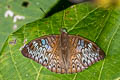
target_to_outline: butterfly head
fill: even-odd
[[[67,35],[67,30],[65,28],[61,28],[60,31],[62,33],[66,33]]]

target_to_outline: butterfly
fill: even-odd
[[[93,64],[105,58],[105,53],[93,42],[82,37],[74,35],[69,35],[66,30],[66,29],[63,28],[59,31],[61,31],[61,34],[57,35],[51,35],[43,36],[39,38],[35,39],[31,41],[27,44],[24,47],[21,51],[22,55],[26,57],[32,59],[45,67],[49,70],[53,72],[60,73],[75,73],[80,72],[87,68]]]

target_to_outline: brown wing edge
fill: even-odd
[[[22,55],[26,57],[28,57],[29,54],[27,49],[26,44],[23,49],[21,51]]]
[[[42,36],[42,37],[37,38],[29,42],[23,47],[23,49],[21,50],[21,52],[23,56],[32,59],[34,61],[40,64],[50,71],[58,74],[64,74],[65,71],[62,69],[61,72],[54,72],[53,69],[49,69],[48,66],[46,66],[40,63],[39,63],[39,61],[36,61],[34,58],[31,57],[31,55],[28,53],[27,46],[29,46],[30,45],[31,46],[33,41],[39,40],[45,38],[49,36],[50,37],[50,36],[56,36],[56,35],[47,35],[47,36]],[[58,36],[58,35],[57,35]]]
[[[22,56],[28,57],[29,54],[27,50],[27,46],[26,45],[32,45],[30,44],[34,41],[36,41],[47,37],[54,36],[56,35],[44,35],[46,36],[42,36],[38,38],[32,40],[26,44],[25,45],[24,47],[22,48],[21,53],[24,55]]]
[[[100,54],[104,60],[104,57],[106,57],[105,53],[102,49],[101,47],[98,47],[98,45],[94,42],[90,40],[87,39],[87,38],[79,36],[80,35],[75,36],[78,37],[81,39],[83,39],[88,42],[94,44],[92,45],[98,48],[101,48],[100,49]],[[70,36],[74,36],[75,37],[74,35],[68,35]]]
[[[88,66],[83,69],[80,69],[78,72],[77,70],[74,72],[70,72],[70,74],[75,74],[73,73],[81,72],[88,68],[89,67],[93,64],[94,64],[99,61],[103,60],[106,56],[104,52],[101,48],[97,46],[95,42],[92,42],[92,41],[78,35],[77,36],[71,35],[68,36],[74,37],[78,37],[80,39],[84,39],[82,40],[89,42],[87,43],[92,43],[94,47],[101,49],[99,51],[99,56],[96,61],[94,58],[94,62],[91,62],[91,64],[87,64]],[[68,72],[67,74],[69,74]]]
[[[47,36],[42,36],[44,37],[40,37],[35,39],[31,41],[26,44],[24,45],[26,46],[23,47],[21,51],[22,55],[29,58],[28,56],[29,54],[27,48],[27,46],[26,45],[28,45],[34,41],[38,40]]]

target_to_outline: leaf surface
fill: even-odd
[[[23,25],[36,20],[39,19],[43,18],[48,11],[60,0],[29,0],[31,1],[25,0],[27,1],[23,0],[0,0],[0,36],[1,34],[0,41],[0,55],[2,51],[3,46],[4,48],[4,43],[5,43],[9,35],[13,32],[14,32],[22,26],[23,26]],[[16,22],[14,22],[14,18],[15,20],[14,16],[18,16],[16,15],[23,16],[24,16],[24,19],[22,20],[18,20],[18,18]],[[14,15],[13,17],[7,16],[9,17],[5,17],[5,14],[6,16],[8,10],[12,11]],[[14,25],[17,25],[17,27],[14,27]],[[9,12],[8,14],[10,14]]]
[[[23,27],[16,32],[10,35],[3,51],[3,55],[1,56],[0,57],[0,79],[3,80],[115,80],[120,79],[120,59],[120,48],[120,44],[119,46],[120,40],[120,10],[118,9],[106,10],[99,8],[92,8],[89,3],[86,3],[82,4],[76,5],[69,7],[69,8],[54,15],[48,18],[36,21],[23,26]],[[32,60],[24,57],[19,50],[22,45],[23,47],[24,42],[27,38],[27,42],[28,42],[34,39],[45,35],[54,34],[60,34],[59,29],[63,27],[67,29],[69,34],[79,35],[84,37],[94,42],[101,47],[104,51],[106,55],[105,59],[101,61],[98,62],[82,72],[81,72],[74,74],[57,74],[50,71],[43,67],[39,64]],[[15,41],[16,39],[16,43],[11,43]]]

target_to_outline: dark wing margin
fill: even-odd
[[[52,71],[53,72],[60,73],[64,73],[65,69],[64,71],[63,62],[62,63],[60,55],[59,51],[60,53],[58,46],[57,46],[59,43],[58,44],[59,40],[58,42],[59,38],[59,35],[47,35],[49,36],[44,36],[33,40],[29,42],[29,43],[25,45],[21,52],[23,55],[24,56],[33,60],[44,66],[48,69]]]
[[[80,72],[87,68],[93,64],[103,59],[104,59],[105,55],[104,51],[98,47],[95,43],[91,41],[79,36],[69,35],[69,42],[71,46],[70,49],[71,50],[70,53],[71,51],[70,56],[71,54],[70,61],[72,61],[68,63],[70,63],[69,67],[68,71],[69,69],[68,73],[73,73]]]

